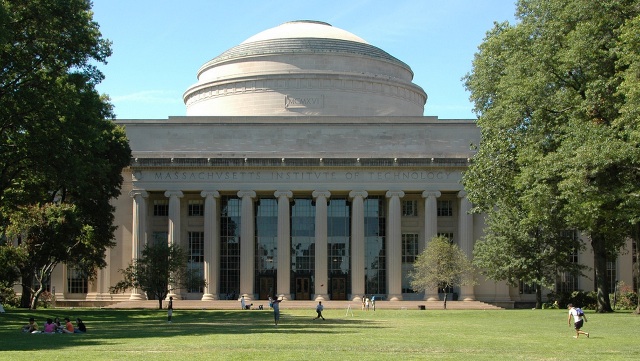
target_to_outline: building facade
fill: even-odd
[[[198,81],[183,94],[188,115],[166,119],[118,120],[125,128],[134,156],[125,172],[122,195],[116,200],[117,246],[107,252],[108,267],[100,271],[95,282],[79,279],[70,267],[58,267],[51,281],[57,300],[97,302],[146,299],[137,289],[125,294],[110,294],[108,288],[120,280],[120,272],[152,241],[182,245],[189,252],[189,267],[202,273],[207,284],[174,291],[177,298],[198,300],[237,299],[240,295],[249,300],[278,296],[293,300],[357,300],[368,294],[387,300],[437,300],[440,289],[415,294],[410,285],[409,273],[415,258],[434,235],[446,235],[471,258],[474,242],[482,237],[483,216],[469,213],[471,206],[461,183],[462,173],[475,153],[469,145],[480,144],[480,133],[474,120],[445,120],[423,115],[428,94],[412,82],[413,74],[408,65],[351,33],[322,22],[296,20],[259,33],[204,64],[197,72]],[[517,287],[480,278],[479,285],[453,289],[458,299],[505,303],[532,300],[525,285]],[[631,253],[625,254],[611,267],[613,277],[631,284]],[[563,287],[586,290],[593,289],[593,280],[584,277],[561,279]],[[576,262],[593,265],[591,253],[576,254]]]

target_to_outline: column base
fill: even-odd
[[[326,301],[330,300],[330,296],[327,294],[316,294],[314,298],[315,301]]]
[[[287,300],[292,300],[293,298],[291,294],[287,294],[281,293],[283,294],[278,294],[277,297],[279,299]]]
[[[402,301],[403,299],[403,298],[402,294],[389,294],[387,297],[388,300],[391,301]]]
[[[212,301],[220,299],[216,296],[218,295],[209,294],[204,294],[201,300],[204,301]]]
[[[146,300],[146,296],[144,294],[136,293],[132,293],[130,296],[129,300],[136,301],[142,301]]]

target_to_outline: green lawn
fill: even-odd
[[[166,323],[166,311],[150,310],[76,309],[9,310],[0,316],[0,360],[190,360],[367,360],[511,360],[640,360],[640,317],[628,312],[609,314],[587,313],[588,321],[584,329],[592,334],[590,338],[572,339],[575,333],[567,324],[566,310],[515,310],[487,311],[401,310],[355,311],[347,316],[345,310],[325,310],[326,321],[312,319],[315,315],[314,310],[288,310],[283,306],[280,326],[274,327],[271,311],[219,311],[175,310],[173,324]],[[82,317],[90,331],[83,335],[53,334],[23,334],[19,328],[33,315],[41,327],[47,317]]]

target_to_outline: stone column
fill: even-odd
[[[399,301],[403,299],[402,292],[402,243],[401,220],[401,214],[402,210],[400,198],[404,197],[405,193],[402,191],[388,191],[385,196],[389,198],[388,207],[389,208],[387,221],[386,260],[387,273],[388,297],[389,301]]]
[[[364,239],[365,235],[364,222],[364,200],[369,194],[365,191],[350,191],[349,196],[352,200],[351,231],[351,272],[352,276],[351,285],[351,297],[353,301],[361,301],[365,291],[365,286],[364,282],[365,278],[365,243]]]
[[[132,217],[133,221],[132,230],[132,260],[140,259],[141,255],[142,249],[146,243],[146,229],[147,209],[146,198],[148,198],[148,193],[144,190],[132,190],[129,194],[133,199],[133,211]],[[142,300],[146,299],[146,295],[142,294],[138,288],[133,288],[130,295],[130,300]]]
[[[254,212],[254,199],[256,195],[255,191],[238,191],[237,196],[241,198],[241,220],[240,243],[240,296],[244,296],[247,302],[254,299],[255,257],[255,235]]]
[[[471,209],[471,204],[466,197],[467,193],[463,191],[458,192],[459,204],[459,209],[458,230],[461,250],[462,250],[470,261],[472,259],[473,243],[473,216],[469,213]],[[461,286],[461,294],[459,299],[466,301],[475,300],[474,286]]]
[[[290,283],[291,271],[291,259],[290,214],[290,200],[293,196],[292,191],[276,191],[274,194],[278,201],[277,246],[277,296],[286,299],[291,299]]]
[[[330,192],[326,191],[315,191],[311,194],[315,200],[316,207],[315,222],[315,272],[314,276],[315,280],[315,301],[323,301],[329,299],[328,288],[328,226],[327,220],[328,214],[327,200],[330,196]]]
[[[419,253],[422,253],[430,240],[437,235],[437,198],[441,196],[441,191],[424,191],[421,196],[425,198],[424,219],[424,239],[420,242],[419,249]],[[425,292],[424,299],[428,301],[438,301],[438,296],[437,287],[426,291]]]
[[[164,195],[169,198],[168,223],[168,244],[170,247],[174,245],[180,246],[181,240],[180,213],[181,208],[179,199],[183,197],[182,191],[165,191]],[[172,297],[176,298],[181,293],[179,289],[177,294],[174,289],[175,285],[169,283],[169,292],[166,298]]]
[[[205,198],[204,203],[204,275],[206,283],[203,296],[202,301],[218,300],[219,288],[219,253],[220,248],[219,225],[219,218],[217,200],[220,196],[218,191],[202,191],[201,196]]]

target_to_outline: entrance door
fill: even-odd
[[[274,277],[268,276],[261,276],[259,283],[259,299],[264,300],[268,299],[269,296],[276,298],[275,291],[275,281]]]
[[[310,278],[308,277],[297,277],[296,280],[296,286],[295,299],[298,300],[311,300],[310,295],[311,297],[310,290]]]
[[[346,278],[340,277],[336,277],[338,278],[332,278],[331,281],[331,290],[330,288],[331,295],[331,299],[334,300],[346,300],[347,296],[346,291]]]

